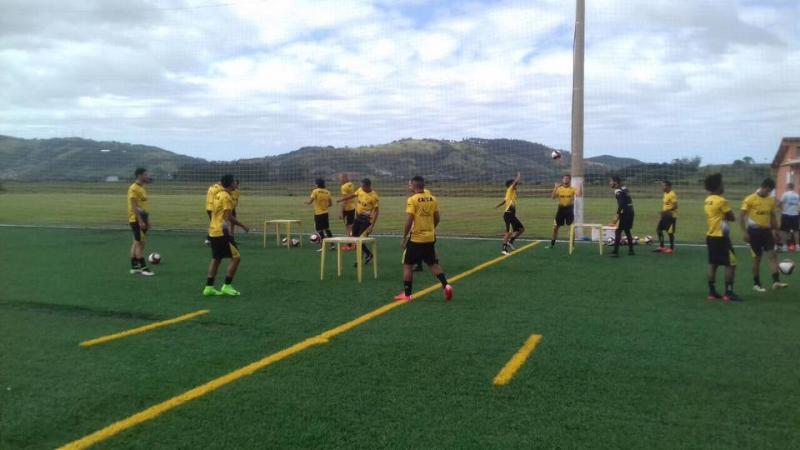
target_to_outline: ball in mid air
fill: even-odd
[[[551,153],[551,158],[554,160],[558,160],[562,158],[562,154],[561,152],[557,150],[553,150]]]
[[[789,259],[785,259],[778,264],[779,268],[782,273],[788,275],[792,273],[795,267],[795,262]]]
[[[149,263],[154,264],[159,264],[161,260],[161,257],[159,253],[154,252],[149,254],[148,259]]]

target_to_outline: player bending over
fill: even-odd
[[[627,187],[623,186],[620,176],[612,176],[610,180],[609,185],[614,191],[617,207],[615,217],[610,226],[616,226],[615,235],[614,248],[610,256],[615,257],[619,257],[619,248],[623,231],[626,237],[629,248],[628,255],[635,256],[634,247],[634,243],[631,231],[634,221],[634,212],[632,199],[628,191]]]
[[[730,238],[730,231],[728,223],[735,221],[734,215],[726,199],[722,196],[724,189],[721,174],[717,173],[709,176],[705,180],[705,189],[711,194],[705,199],[704,209],[707,220],[708,230],[706,236],[706,242],[708,254],[708,300],[740,301],[741,299],[735,294],[733,290],[737,260]],[[725,267],[725,293],[722,297],[716,290],[715,285],[716,273],[719,266]]]
[[[440,218],[437,199],[424,188],[424,179],[420,176],[415,176],[411,181],[414,192],[407,200],[406,211],[406,220],[401,243],[404,250],[403,262],[404,286],[404,291],[396,296],[394,300],[405,301],[410,301],[413,287],[413,266],[424,261],[434,275],[441,282],[445,299],[449,301],[452,297],[453,291],[438,261],[435,249],[435,230],[438,225]]]
[[[346,173],[342,173],[340,176],[340,192],[342,197],[336,203],[342,203],[340,217],[345,223],[346,231],[346,236],[352,236],[352,229],[355,218],[355,210],[356,202],[354,194],[355,188],[353,184]],[[343,247],[343,250],[349,250],[350,246],[348,245]],[[343,199],[348,196],[348,201]]]
[[[767,291],[762,287],[760,277],[760,264],[763,253],[767,252],[769,266],[772,271],[773,289],[786,288],[788,284],[780,282],[779,271],[775,243],[778,237],[778,230],[776,214],[777,208],[775,198],[770,195],[775,187],[775,181],[768,177],[761,184],[758,190],[745,198],[742,204],[740,214],[740,226],[743,232],[744,241],[749,243],[754,256],[752,269],[754,282],[753,290],[757,292],[763,292]]]
[[[216,182],[207,189],[206,198],[206,202],[205,206],[207,214],[209,220],[211,220],[213,206],[214,200],[216,196],[222,189],[220,182]],[[205,245],[210,245],[210,239],[208,235],[205,241]]]
[[[800,195],[794,191],[795,187],[794,183],[787,183],[786,190],[781,197],[778,206],[782,209],[781,220],[781,230],[785,233],[786,241],[784,240],[783,251],[796,251],[797,246],[800,242]]]
[[[241,260],[238,247],[231,237],[229,230],[238,225],[248,233],[250,229],[233,216],[234,203],[231,194],[235,188],[234,177],[228,174],[222,177],[220,182],[222,189],[215,197],[212,208],[212,214],[209,226],[209,235],[211,244],[212,258],[209,265],[206,285],[202,293],[205,296],[217,296],[222,295],[237,296],[241,293],[232,287],[232,282]],[[227,268],[225,281],[220,290],[214,288],[215,279],[221,262],[225,258],[232,258]]]
[[[571,186],[571,175],[567,174],[562,177],[561,183],[556,183],[551,195],[551,199],[557,199],[559,203],[555,217],[551,240],[551,244],[550,248],[554,248],[558,235],[558,231],[561,226],[569,226],[573,224],[574,220],[574,207],[575,197],[582,195],[578,191],[578,190]]]
[[[147,266],[146,260],[143,256],[146,239],[146,235],[150,228],[149,215],[147,208],[147,195],[144,185],[150,182],[150,176],[145,168],[136,168],[135,173],[136,181],[129,186],[127,194],[128,221],[133,233],[133,241],[130,250],[131,267],[130,274],[140,274],[146,276],[151,276],[155,274]]]
[[[662,183],[663,198],[662,201],[662,208],[659,222],[657,226],[657,233],[659,240],[659,248],[653,251],[669,254],[673,253],[674,249],[674,238],[676,227],[678,201],[676,192],[672,188],[672,183],[665,179]],[[668,248],[665,247],[664,233],[666,231],[669,237],[670,247]]]
[[[355,210],[356,216],[352,229],[352,236],[357,237],[366,237],[370,235],[373,230],[379,215],[379,198],[377,193],[372,188],[370,178],[364,178],[361,182],[361,187],[353,194],[345,196],[338,202],[345,202],[354,198],[356,199],[356,206]],[[365,256],[364,265],[372,261],[373,255],[366,245],[362,245],[362,252]]]
[[[331,193],[326,188],[324,179],[319,178],[315,180],[316,188],[312,190],[309,199],[304,204],[309,205],[314,204],[314,220],[316,232],[320,237],[320,249],[317,250],[321,252],[324,239],[333,237],[329,223],[329,209],[332,205]]]
[[[505,225],[505,232],[501,252],[504,255],[508,255],[514,248],[513,243],[524,231],[524,226],[516,216],[517,187],[521,179],[521,175],[519,171],[514,179],[507,180],[505,184],[506,190],[504,200],[497,205],[495,209],[505,206],[503,217]]]

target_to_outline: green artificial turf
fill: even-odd
[[[797,275],[787,277],[790,289],[758,295],[749,290],[749,254],[739,249],[741,264],[737,288],[746,301],[735,305],[705,301],[705,249],[681,246],[674,255],[656,255],[641,245],[637,257],[601,258],[592,245],[581,245],[571,258],[562,244],[551,250],[539,245],[455,283],[455,300],[446,304],[438,291],[371,320],[323,344],[312,347],[102,442],[97,448],[312,448],[357,447],[363,448],[700,447],[794,448],[800,445],[800,313]],[[357,284],[352,266],[337,280],[332,256],[326,281],[319,281],[319,255],[313,249],[263,249],[258,235],[240,235],[243,263],[234,284],[243,294],[239,299],[200,297],[210,252],[202,244],[204,233],[153,232],[147,246],[164,256],[153,278],[128,275],[129,232],[4,228],[0,248],[4,284],[0,300],[0,449],[57,447],[391,302],[401,287],[399,239],[380,238],[380,278]],[[499,256],[499,241],[442,239],[436,249],[450,277]],[[91,348],[78,348],[81,341],[200,310],[212,310],[201,318]],[[543,334],[542,342],[508,386],[494,387],[491,380],[530,335]],[[416,291],[436,283],[429,273],[417,274]]]

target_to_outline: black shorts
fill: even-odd
[[[418,243],[411,241],[409,241],[404,252],[403,263],[407,265],[416,265],[425,262],[428,266],[439,263],[436,255],[435,246],[435,242],[425,243]]]
[[[668,234],[674,234],[676,229],[676,222],[677,222],[676,218],[670,215],[662,215],[657,227],[657,231],[667,231]]]
[[[354,223],[355,219],[355,210],[345,210],[347,211],[343,211],[343,216],[346,225],[351,225]]]
[[[772,230],[768,228],[748,228],[747,232],[749,237],[749,243],[752,250],[757,256],[762,255],[764,251],[771,251],[775,250],[775,245]]]
[[[621,215],[618,226],[618,229],[623,230],[629,230],[629,231],[633,228],[634,220],[634,215],[631,211],[631,213]]]
[[[708,263],[712,265],[723,266],[736,266],[737,262],[734,250],[731,242],[729,236],[713,237],[715,236],[706,236],[706,241],[708,253]]]
[[[555,218],[554,226],[568,226],[573,224],[574,220],[574,205],[568,206],[559,206]]]
[[[131,228],[133,235],[134,241],[139,242],[144,242],[146,239],[146,230],[142,230],[138,222],[130,222],[129,224]]]
[[[503,214],[503,219],[505,223],[506,232],[512,231],[516,232],[524,229],[524,226],[516,216],[516,213],[514,209],[507,211]]]
[[[353,237],[360,237],[369,226],[371,225],[370,216],[366,215],[357,215],[353,223],[352,234]]]
[[[219,260],[226,258],[239,258],[240,256],[237,245],[233,239],[227,235],[216,237],[210,237],[212,259]]]
[[[317,232],[322,231],[330,229],[329,218],[329,214],[327,213],[322,214],[314,215],[315,229]]]
[[[791,232],[800,231],[800,215],[793,215],[795,216],[783,214],[781,216],[781,230],[785,232]]]

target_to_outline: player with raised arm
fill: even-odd
[[[505,225],[505,230],[501,253],[508,256],[513,249],[513,243],[524,231],[524,226],[516,216],[517,188],[521,179],[521,175],[519,171],[514,179],[507,180],[505,184],[506,190],[504,200],[494,207],[496,209],[504,205],[504,211],[503,218]]]
[[[321,251],[324,244],[324,239],[333,237],[329,223],[329,210],[332,205],[331,193],[326,188],[325,180],[318,177],[315,181],[316,188],[312,190],[309,198],[305,203],[307,206],[313,204],[315,229],[320,238],[320,247],[317,251]]]
[[[556,183],[551,195],[551,199],[557,199],[559,203],[555,218],[552,232],[550,249],[554,247],[558,236],[558,231],[561,226],[569,226],[573,224],[574,220],[574,207],[575,197],[582,195],[577,189],[571,186],[571,175],[567,174],[562,177],[561,183]]]
[[[724,189],[722,175],[718,173],[708,176],[705,180],[704,185],[709,194],[704,203],[704,209],[707,220],[708,230],[706,234],[706,242],[708,254],[708,300],[740,301],[741,299],[733,291],[737,261],[730,237],[730,229],[728,224],[735,221],[735,217],[726,199],[722,196]],[[725,267],[725,294],[720,296],[715,287],[716,273],[719,266]]]
[[[671,181],[666,180],[662,180],[662,187],[663,194],[662,201],[662,207],[659,222],[657,226],[657,233],[659,240],[659,248],[653,251],[668,254],[674,253],[674,246],[677,216],[678,200],[676,192],[673,190]],[[669,237],[670,247],[668,248],[665,247],[664,233],[666,231]]]
[[[798,243],[800,245],[800,195],[795,190],[795,185],[792,183],[788,183],[785,191],[782,195],[778,203],[778,207],[781,208],[781,231],[785,234],[786,242],[785,240],[782,251],[796,251]]]
[[[357,237],[366,237],[371,234],[377,222],[379,215],[379,199],[378,195],[372,188],[371,180],[368,178],[361,179],[361,187],[354,193],[343,197],[337,202],[345,202],[352,199],[356,199],[355,218],[352,230],[352,236]],[[362,245],[362,253],[365,255],[364,264],[369,263],[373,257],[372,252],[368,249],[366,245]]]
[[[130,274],[140,274],[146,276],[151,276],[155,274],[147,266],[146,260],[143,256],[147,233],[151,226],[149,219],[149,214],[147,208],[147,194],[144,186],[152,180],[145,168],[137,168],[134,173],[136,180],[128,187],[127,196],[128,222],[133,234],[133,241],[130,250],[131,267]]]
[[[404,251],[403,260],[404,290],[393,299],[400,301],[410,301],[413,287],[413,266],[424,261],[432,273],[441,283],[445,300],[449,301],[452,297],[453,291],[438,261],[435,246],[436,239],[435,231],[440,219],[437,199],[426,190],[424,179],[420,176],[416,176],[410,180],[414,193],[408,198],[406,206],[406,217],[401,244]]]
[[[773,289],[786,288],[788,284],[780,282],[780,274],[775,247],[775,242],[778,238],[778,224],[776,216],[777,208],[775,198],[770,195],[775,187],[775,181],[768,177],[761,184],[758,190],[745,198],[742,204],[740,214],[740,226],[743,232],[744,241],[749,244],[753,253],[753,290],[757,292],[763,292],[767,291],[762,287],[760,277],[760,266],[762,255],[767,252],[769,266],[772,271]]]
[[[610,178],[609,185],[614,191],[617,207],[614,219],[609,226],[616,226],[615,233],[614,248],[610,255],[612,257],[619,257],[619,248],[623,231],[626,237],[629,248],[628,256],[635,256],[634,247],[634,242],[631,231],[634,221],[634,215],[633,202],[628,190],[623,184],[621,177],[615,175]]]
[[[221,178],[220,183],[222,188],[215,197],[212,208],[212,214],[209,225],[209,233],[211,244],[212,258],[209,265],[206,285],[202,293],[205,296],[217,296],[222,295],[237,296],[241,293],[232,287],[232,282],[240,264],[241,258],[238,247],[231,237],[229,229],[238,226],[249,233],[249,228],[243,224],[233,215],[234,203],[231,194],[235,188],[234,176],[227,174]],[[227,268],[225,281],[220,290],[214,288],[215,279],[221,262],[225,258],[232,258]]]

